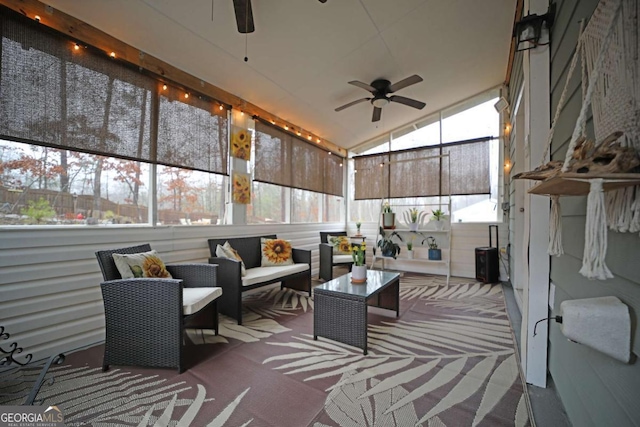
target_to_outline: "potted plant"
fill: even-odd
[[[441,254],[441,249],[438,248],[438,245],[436,240],[433,236],[429,236],[421,243],[427,242],[429,248],[428,251],[428,259],[431,260],[440,260],[442,259]]]
[[[393,231],[388,237],[383,227],[380,227],[380,234],[381,238],[378,240],[377,245],[381,250],[382,255],[386,257],[392,257],[396,259],[398,254],[401,252],[400,246],[391,239],[395,236],[401,241],[403,241],[402,237],[398,233]]]
[[[440,209],[436,209],[438,210],[432,210],[432,215],[431,219],[435,221],[435,226],[437,230],[442,230],[444,226],[445,212]]]
[[[407,247],[407,255],[408,259],[412,259],[414,258],[413,245],[414,237],[416,236],[412,236],[411,238],[412,239],[408,241],[406,245]]]
[[[364,242],[361,244],[357,244],[351,245],[350,249],[353,261],[352,271],[351,272],[352,282],[357,283],[365,283],[367,276],[365,260],[366,262],[366,243]]]
[[[354,236],[359,237],[361,236],[361,222],[359,219],[355,224],[357,228],[356,235]]]
[[[394,229],[395,227],[395,213],[393,212],[389,202],[385,202],[383,206],[383,228],[388,229]]]
[[[404,221],[408,224],[410,231],[417,231],[422,224],[426,215],[426,212],[420,211],[416,208],[411,208],[403,213]]]

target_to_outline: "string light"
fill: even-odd
[[[319,138],[317,138],[317,143],[320,143],[321,141],[321,139]]]
[[[189,93],[185,93],[184,97],[186,98],[184,99],[188,99],[189,97]]]
[[[301,132],[299,130],[297,133],[298,136],[301,136]]]
[[[36,22],[40,22],[41,19],[39,15],[35,15],[34,18]]]
[[[312,136],[310,135],[308,135],[308,140],[312,140]]]
[[[219,109],[220,110],[222,111],[224,108],[222,104],[220,104]]]
[[[116,56],[115,52],[112,51],[110,54],[111,59],[112,58],[115,58]]]
[[[163,84],[162,88],[163,90],[167,90],[167,85],[165,84]]]
[[[287,125],[285,125],[284,128],[285,130],[289,130],[289,126]]]
[[[76,51],[80,49],[80,45],[79,47],[78,43],[75,43],[74,47],[74,51],[75,49]]]
[[[240,114],[242,116],[244,116],[244,111],[241,111]]]

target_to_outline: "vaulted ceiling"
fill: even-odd
[[[324,3],[317,0],[252,0],[252,7],[256,31],[246,36],[237,30],[232,0],[47,0],[51,6],[86,22],[139,49],[163,60],[334,143],[347,149],[502,83],[506,74],[516,0],[328,0]],[[400,90],[395,94],[425,102],[425,109],[419,110],[397,103],[384,105],[380,122],[372,123],[372,104],[363,102],[339,112],[333,111],[336,107],[370,95],[366,90],[347,83],[355,79],[368,84],[382,77],[394,83],[414,74],[419,75],[425,80]]]

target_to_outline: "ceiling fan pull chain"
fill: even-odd
[[[248,32],[245,32],[245,54],[244,61],[248,63]],[[249,6],[249,0],[246,0],[246,5],[245,22],[245,27],[248,28],[248,18],[249,12],[248,14]]]

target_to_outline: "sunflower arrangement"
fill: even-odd
[[[362,242],[364,243],[357,245],[351,245],[350,250],[353,260],[355,266],[365,266],[366,253],[365,255],[366,249],[366,243]]]

